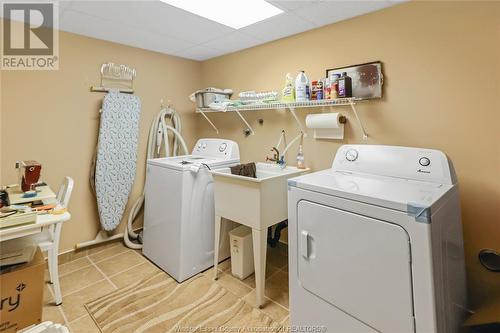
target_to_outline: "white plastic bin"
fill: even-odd
[[[232,275],[237,277],[242,280],[254,273],[254,261],[252,239],[252,229],[243,225],[229,231],[231,251],[231,269]]]

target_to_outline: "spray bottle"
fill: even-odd
[[[305,169],[305,160],[303,152],[303,133],[301,133],[301,135],[299,147],[298,153],[296,158],[297,160],[297,168],[301,169]]]
[[[294,102],[295,100],[295,89],[292,75],[289,73],[286,74],[285,86],[282,91],[282,101],[285,102]]]

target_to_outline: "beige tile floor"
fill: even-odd
[[[160,270],[151,263],[138,251],[128,249],[120,242],[115,242],[89,250],[80,255],[74,256],[72,260],[62,263],[59,267],[61,288],[63,297],[63,304],[59,306],[54,306],[54,294],[51,285],[47,283],[45,287],[44,298],[43,319],[66,324],[73,333],[86,332],[84,333],[100,332],[84,308],[85,303],[138,280]],[[266,279],[266,304],[262,310],[275,320],[288,326],[289,311],[288,276],[288,258],[287,247],[282,244],[275,248],[268,248]],[[232,276],[229,259],[219,265],[220,272],[218,281],[214,282],[219,284],[253,306],[255,306],[255,282],[254,274],[242,281]],[[204,273],[211,274],[211,269]]]

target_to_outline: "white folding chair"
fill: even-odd
[[[58,271],[58,253],[60,237],[63,221],[52,225],[44,229],[41,233],[31,236],[33,240],[37,243],[41,250],[48,252],[48,264],[50,281],[53,285],[55,294],[55,301],[56,305],[60,305],[62,302],[62,297],[60,287]],[[63,208],[67,208],[70,200],[74,182],[71,177],[65,177],[57,195],[57,203]]]

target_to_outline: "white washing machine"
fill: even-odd
[[[364,145],[344,145],[338,150],[331,169],[309,174],[289,180],[288,204],[289,214],[290,301],[291,325],[303,327],[322,326],[329,332],[347,333],[362,332],[386,332],[457,333],[464,317],[466,306],[466,289],[463,244],[458,189],[452,164],[442,152],[436,150],[400,147]]]
[[[181,282],[213,265],[214,247],[214,208],[213,179],[209,170],[228,167],[239,163],[239,148],[236,142],[222,139],[200,139],[196,144],[191,155],[154,159],[147,160],[143,244],[143,254],[172,277]],[[231,223],[224,223],[227,227],[220,248],[220,260],[230,257],[228,232],[232,227]]]

